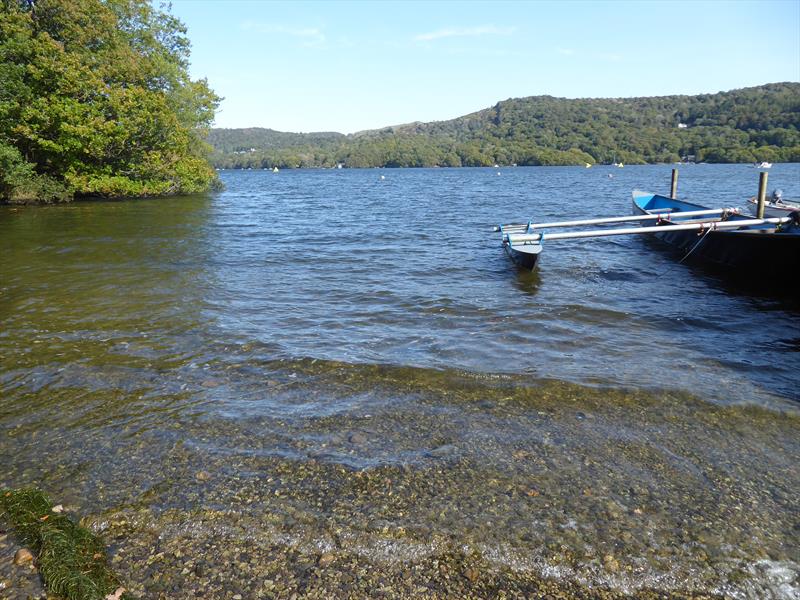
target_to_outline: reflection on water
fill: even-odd
[[[748,295],[690,266],[676,264],[637,238],[549,245],[538,273],[517,272],[503,252],[490,226],[508,219],[625,213],[630,187],[664,189],[670,179],[668,167],[627,168],[612,181],[583,169],[508,169],[498,179],[490,169],[388,171],[383,181],[371,171],[226,173],[227,191],[217,196],[0,210],[0,461],[0,486],[39,485],[88,514],[125,548],[144,542],[154,527],[182,539],[190,514],[213,514],[228,535],[290,545],[302,552],[327,547],[391,562],[391,556],[417,558],[454,546],[476,549],[493,564],[626,590],[681,588],[747,597],[797,593],[800,514],[794,501],[798,475],[797,309],[794,299]],[[736,165],[698,168],[681,176],[686,193],[726,188],[729,195],[747,197],[750,172]],[[798,165],[776,165],[772,178],[781,178],[798,181]],[[196,528],[187,548],[214,538],[219,529]],[[564,204],[563,177],[572,180],[570,198],[587,198],[580,205]],[[147,574],[133,568],[126,578],[147,591]],[[113,525],[143,515],[138,525]]]

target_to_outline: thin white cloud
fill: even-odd
[[[622,55],[614,53],[601,53],[596,57],[602,60],[614,62],[622,61]]]
[[[261,23],[250,21],[242,23],[241,28],[246,31],[255,31],[261,33],[286,35],[297,38],[303,41],[305,46],[314,46],[324,44],[326,40],[326,36],[322,30],[318,28],[302,28],[279,25]]]
[[[431,32],[419,34],[414,37],[414,41],[432,41],[445,38],[456,37],[470,37],[488,35],[511,35],[516,31],[516,27],[497,27],[493,25],[485,25],[476,27],[462,28],[446,28]]]

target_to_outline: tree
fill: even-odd
[[[2,0],[0,7],[0,154],[14,169],[0,171],[0,201],[57,201],[85,195],[128,196],[188,193],[209,189],[216,182],[216,174],[205,158],[210,150],[203,140],[219,101],[204,81],[192,81],[188,74],[189,43],[182,25],[173,16],[155,9],[145,0]]]

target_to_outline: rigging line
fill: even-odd
[[[714,228],[709,228],[698,241],[680,261],[678,261],[678,264],[682,264],[695,250],[705,239],[708,235]]]
[[[682,264],[696,249],[705,239],[708,234],[714,229],[710,227],[695,244],[684,257],[679,260],[678,262],[673,264],[664,271],[658,274],[659,277],[662,277],[677,268],[677,265]]]

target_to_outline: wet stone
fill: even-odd
[[[606,570],[612,573],[615,573],[619,571],[620,567],[619,563],[613,555],[605,555],[603,558],[604,568],[605,566]]]
[[[348,436],[348,440],[351,444],[358,445],[364,445],[367,441],[367,437],[363,433],[357,432],[353,432]]]
[[[318,561],[318,567],[324,568],[334,562],[335,556],[331,553],[326,553],[321,555]]]
[[[436,458],[442,458],[451,456],[455,454],[457,450],[456,446],[451,444],[446,444],[433,449],[427,452],[428,456]]]
[[[34,558],[31,552],[28,549],[22,548],[15,553],[13,561],[16,566],[22,566],[32,564]]]

